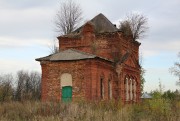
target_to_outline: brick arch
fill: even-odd
[[[137,97],[136,94],[138,94],[134,92],[134,89],[137,93],[137,85],[138,84],[136,76],[130,74],[126,74],[124,77],[124,85],[125,99],[127,101],[136,101]],[[134,84],[134,80],[136,83],[136,85],[135,85]],[[134,87],[135,86],[136,86],[136,88]]]
[[[102,71],[100,74],[100,78],[104,79],[105,77],[104,73]]]
[[[126,78],[130,79],[130,77],[127,73],[124,77],[124,85],[126,82]]]
[[[126,77],[130,78],[130,75],[129,74],[126,74],[125,78]]]
[[[136,85],[139,85],[139,81],[138,83],[136,76],[134,76],[134,79],[136,83]]]
[[[134,81],[135,77],[136,76],[133,76],[135,75],[131,76]]]
[[[135,77],[132,75],[130,75],[130,78],[133,79]]]
[[[62,73],[60,76],[60,78],[61,88],[65,86],[72,86],[72,75],[69,73]]]
[[[72,93],[73,95],[72,88],[73,84],[72,83],[72,75],[69,73],[62,73],[60,76],[61,90],[61,94],[60,92],[61,96],[61,100],[66,102],[68,100],[72,100]]]
[[[113,80],[113,78],[112,74],[109,74],[108,79],[109,80]]]
[[[78,86],[74,83],[76,79],[74,78],[76,78],[76,74],[72,72],[67,70],[64,70],[60,72],[59,75],[58,79],[61,81],[59,81],[60,85],[60,87],[62,90],[61,77],[63,74],[70,74],[72,78],[72,87],[71,85],[73,93],[77,93],[82,89],[82,85],[80,86]]]
[[[68,70],[64,70],[60,72],[59,71],[59,76],[60,74],[59,79],[61,79],[61,75],[65,73],[71,74],[72,76],[72,83],[74,80],[75,74],[72,72]]]
[[[132,81],[135,80],[136,82],[137,83],[138,83],[137,80],[136,76],[127,74],[124,79],[126,79],[127,76],[129,80],[130,78]],[[129,83],[130,83],[130,82],[129,81]],[[135,82],[133,82],[133,83],[134,83]]]

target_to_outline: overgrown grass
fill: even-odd
[[[138,105],[134,105],[133,107],[133,111],[132,116],[133,116],[135,120],[133,121],[138,121],[143,119],[149,121],[180,121],[180,102],[178,101],[172,101],[161,98],[157,99],[147,100],[142,103]]]
[[[112,101],[110,102],[92,102],[78,101],[70,103],[56,103],[48,102],[44,103],[40,102],[14,102],[4,103],[0,105],[0,120],[5,121],[180,121],[180,102],[176,101],[171,101],[163,99],[156,99],[151,100],[142,102],[144,103],[139,104],[127,105],[123,105],[120,103]]]

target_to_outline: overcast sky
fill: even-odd
[[[178,78],[173,76],[169,72],[169,68],[172,67],[174,62],[178,60],[177,55],[180,50],[180,0],[153,0],[149,1],[143,0],[137,0],[136,2],[133,0],[73,0],[80,4],[82,8],[83,12],[84,21],[90,20],[99,13],[103,13],[112,23],[118,23],[119,21],[124,19],[127,14],[133,12],[137,12],[145,15],[148,19],[149,30],[146,37],[140,40],[141,44],[140,50],[143,56],[143,66],[146,70],[145,77],[146,81],[145,86],[145,91],[150,91],[158,88],[159,80],[160,80],[165,90],[172,89],[170,90],[180,89],[180,88],[175,85]],[[56,39],[57,34],[55,31],[54,19],[61,2],[62,2],[67,0],[0,0],[0,69],[0,73],[14,73],[18,70],[22,69],[31,71],[32,70],[41,72],[41,68],[39,62],[36,62],[35,59],[36,58],[48,55],[50,51],[49,47],[51,42]]]

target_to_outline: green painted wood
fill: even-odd
[[[72,101],[72,87],[70,86],[66,86],[62,87],[62,101],[64,102],[68,102]]]

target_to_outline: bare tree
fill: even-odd
[[[180,85],[180,62],[176,62],[174,63],[174,67],[171,67],[170,70],[171,73],[179,78],[177,82],[177,85]],[[180,51],[178,54],[179,61],[180,61]]]
[[[67,1],[61,4],[60,9],[57,14],[56,17],[55,22],[57,31],[61,33],[59,34],[67,34],[71,32],[76,29],[79,23],[81,22],[82,18],[82,11],[80,5],[71,0],[67,0]]]
[[[21,70],[17,72],[17,86],[15,94],[15,99],[19,101],[21,101],[24,97],[25,91],[27,92],[28,90],[27,89],[25,90],[25,86],[28,86],[28,83],[25,82],[28,82],[29,78],[28,76],[28,72],[26,72],[22,70]]]
[[[36,72],[32,72],[29,74],[31,85],[31,99],[36,100],[40,99],[41,93],[41,77],[40,73]]]
[[[40,93],[41,78],[40,74],[37,72],[33,72],[33,71],[29,73],[30,72],[26,71],[21,70],[17,72],[17,86],[15,95],[15,99],[19,101],[24,100],[36,100],[40,99],[41,91]]]
[[[134,39],[133,40],[141,39],[139,38],[143,37],[146,32],[148,28],[147,23],[147,19],[144,15],[136,14],[131,14],[127,15],[127,16],[125,20],[120,22],[120,26],[119,29],[123,32],[125,36],[130,36]]]
[[[56,40],[55,39],[49,47],[50,51],[50,54],[54,54],[59,52],[59,49],[57,45],[58,45]]]
[[[12,84],[13,78],[12,74],[2,74],[4,75],[0,75],[0,101],[2,102],[11,100],[13,96],[13,91]]]

